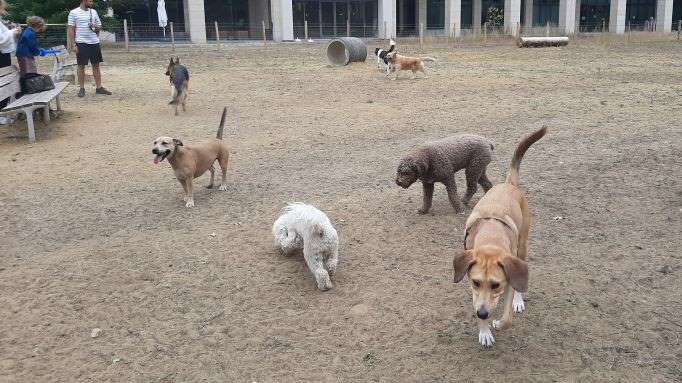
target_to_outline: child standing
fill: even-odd
[[[29,73],[37,73],[37,70],[35,60],[35,56],[39,56],[43,50],[39,46],[36,34],[45,31],[45,21],[41,17],[35,16],[29,16],[26,21],[27,27],[22,33],[16,49],[16,54],[19,66],[21,78],[25,76]]]

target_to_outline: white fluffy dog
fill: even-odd
[[[325,213],[310,205],[302,203],[290,203],[282,211],[282,215],[275,221],[272,229],[276,247],[286,256],[303,249],[303,255],[308,267],[315,277],[319,290],[326,291],[333,287],[329,276],[335,273],[338,263],[338,234]]]

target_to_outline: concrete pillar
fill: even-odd
[[[559,15],[559,26],[562,32],[568,35],[572,35],[575,34],[575,28],[576,22],[575,18],[576,14],[575,12],[576,6],[575,4],[576,0],[560,0]]]
[[[251,37],[257,37],[262,38],[262,22],[264,21],[267,29],[271,28],[270,27],[270,18],[268,12],[268,0],[248,0],[249,22],[249,31]]]
[[[384,38],[384,36],[391,38],[395,38],[396,34],[396,0],[378,0],[378,26],[379,38]],[[386,25],[387,31],[383,31]]]
[[[271,9],[272,31],[274,41],[290,41],[294,39],[293,32],[293,15],[292,0],[271,0]]]
[[[610,0],[610,8],[609,33],[624,34],[625,30],[626,4],[627,0]]]
[[[445,7],[444,24],[446,35],[449,36],[459,37],[461,30],[461,0],[445,0]],[[451,29],[454,27],[454,30]]]
[[[518,34],[518,27],[520,23],[520,18],[521,0],[505,0],[504,5],[504,28],[506,33],[509,33],[515,36]]]
[[[533,0],[525,0],[524,9],[524,24],[523,22],[524,27],[528,28],[532,28],[533,26]]]
[[[481,29],[482,6],[482,0],[473,0],[472,13],[472,27],[475,33],[479,33]]]
[[[420,23],[423,24],[425,33],[426,33],[427,25],[427,0],[418,0],[418,16],[416,28],[418,32]]]
[[[669,33],[671,32],[672,25],[673,9],[673,0],[657,0],[656,5],[656,29],[658,32]]]
[[[185,32],[190,34],[190,38],[191,42],[201,44],[206,43],[205,11],[204,10],[204,0],[186,0],[183,2],[185,19]]]
[[[404,26],[405,13],[404,0],[398,0],[399,17],[398,28],[401,32],[403,31],[405,24]]]
[[[581,19],[581,0],[576,0],[575,18],[576,20],[576,33],[579,33],[580,31]]]

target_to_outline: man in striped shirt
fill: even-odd
[[[85,97],[84,83],[85,79],[85,66],[90,62],[92,66],[93,75],[96,83],[96,94],[111,95],[111,92],[102,87],[101,80],[100,63],[103,62],[98,34],[101,29],[102,24],[96,10],[92,9],[93,0],[81,0],[79,7],[71,10],[68,16],[68,26],[69,50],[76,53],[77,59],[77,75],[80,88],[78,93],[78,97]]]

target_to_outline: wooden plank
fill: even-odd
[[[18,72],[18,70],[16,66],[13,65],[5,67],[1,68],[0,69],[0,76],[5,76],[12,73]]]
[[[559,46],[563,46],[568,45],[569,39],[568,37],[520,37],[518,40],[518,47],[536,47]]]
[[[4,82],[4,84],[0,85],[0,100],[3,100],[9,97],[13,97],[16,93],[20,92],[19,73],[15,73],[10,75],[0,78],[0,82]]]

